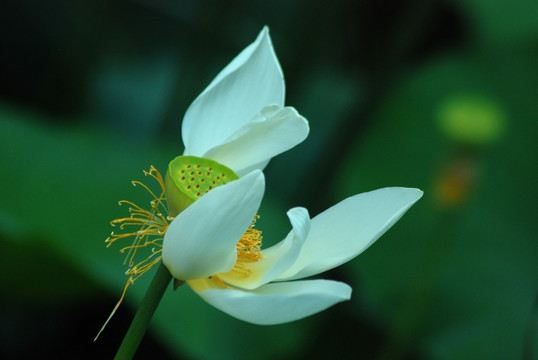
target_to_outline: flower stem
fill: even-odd
[[[161,263],[152,281],[148,290],[143,298],[131,324],[120,346],[116,355],[115,360],[121,360],[132,359],[145,333],[151,319],[164,293],[172,278],[167,268]]]

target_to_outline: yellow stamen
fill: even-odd
[[[259,215],[256,215],[253,220],[249,228],[236,245],[237,255],[237,261],[231,271],[246,277],[250,275],[251,271],[247,266],[246,263],[252,263],[261,260],[263,257],[261,250],[262,242],[262,231],[258,230],[254,228]],[[223,288],[229,288],[221,278],[217,275],[214,275],[209,278],[214,281]]]
[[[259,217],[259,215],[256,215],[253,220],[249,228],[239,241],[236,246],[237,252],[237,260],[236,264],[234,268],[242,268],[244,263],[255,262],[259,261],[262,257],[261,249],[262,243],[262,232],[254,228],[256,221]]]
[[[131,244],[120,249],[120,253],[128,252],[125,261],[129,267],[125,273],[128,278],[121,297],[95,339],[98,337],[121,304],[130,285],[161,261],[162,255],[162,241],[170,223],[174,219],[167,215],[168,210],[166,200],[166,194],[164,181],[161,175],[154,166],[151,166],[149,171],[144,171],[144,175],[149,175],[158,182],[161,191],[159,197],[147,186],[139,181],[132,181],[133,186],[141,186],[151,195],[150,205],[150,209],[147,210],[132,202],[124,200],[119,201],[119,205],[125,204],[129,205],[130,216],[111,221],[112,226],[118,226],[122,233],[116,234],[114,231],[105,241],[108,247],[119,240],[130,238],[133,239]],[[150,247],[150,253],[143,259],[139,261],[137,255],[139,250]],[[128,227],[131,231],[125,231]]]

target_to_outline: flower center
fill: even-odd
[[[132,239],[131,244],[120,249],[121,254],[127,252],[125,262],[129,266],[125,273],[128,277],[127,281],[120,299],[99,333],[102,331],[122,302],[129,286],[162,260],[163,239],[171,221],[197,199],[214,188],[240,178],[232,170],[213,160],[189,156],[179,156],[170,163],[165,180],[153,165],[149,171],[144,171],[144,175],[148,175],[158,182],[160,188],[158,192],[154,192],[146,185],[139,181],[132,181],[133,186],[140,186],[148,192],[151,198],[148,209],[126,200],[119,201],[120,205],[125,204],[129,205],[130,216],[111,221],[111,226],[119,226],[120,233],[113,232],[105,241],[108,247],[119,240]],[[251,272],[244,264],[251,262],[256,262],[262,258],[261,249],[262,240],[261,231],[254,228],[258,215],[256,215],[246,232],[236,244],[237,254],[237,259],[236,263],[231,271],[248,276]],[[212,279],[224,287],[228,287],[215,274]]]
[[[121,253],[128,252],[125,261],[128,265],[126,273],[128,279],[118,305],[122,300],[128,287],[162,260],[162,241],[170,223],[174,217],[203,195],[216,187],[239,178],[237,174],[227,167],[213,160],[191,156],[179,156],[170,162],[165,180],[153,165],[144,173],[157,181],[160,189],[156,192],[152,191],[148,186],[139,181],[132,181],[133,186],[142,186],[151,196],[149,210],[128,200],[121,200],[119,204],[129,204],[130,217],[116,219],[111,222],[112,226],[119,226],[120,233],[113,232],[105,241],[108,247],[119,240],[132,239],[131,244],[122,248]],[[250,227],[237,243],[237,262],[232,270],[239,273],[248,274],[249,270],[243,264],[258,261],[261,257],[261,231],[253,229],[258,216],[253,219]],[[144,248],[149,248],[150,252],[142,252]]]
[[[229,168],[213,160],[191,156],[179,156],[170,162],[165,182],[166,187],[168,204],[171,214],[175,216],[204,194],[216,187],[225,184],[230,181],[238,179],[240,177]],[[261,249],[262,236],[260,231],[254,228],[258,215],[256,215],[247,231],[236,244],[237,254],[237,259],[236,263],[231,271],[247,276],[250,274],[250,270],[245,266],[245,263],[256,262],[262,258]],[[210,277],[223,287],[227,287],[217,274]]]

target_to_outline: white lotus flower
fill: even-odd
[[[350,298],[352,289],[344,283],[327,280],[297,280],[329,270],[350,260],[365,250],[396,222],[422,195],[422,190],[406,188],[386,188],[350,197],[311,219],[305,208],[292,208],[287,214],[293,228],[286,238],[270,248],[261,250],[261,232],[253,228],[252,221],[255,217],[264,192],[264,176],[258,169],[240,179],[214,189],[198,199],[175,218],[164,236],[162,261],[176,279],[183,280],[200,296],[211,305],[232,316],[251,323],[265,325],[285,323],[311,315]]]
[[[161,192],[155,191],[138,181],[132,183],[146,189],[151,197],[148,209],[129,201],[120,201],[129,205],[130,216],[112,221],[119,229],[118,233],[113,232],[106,241],[109,246],[118,241],[132,241],[120,251],[127,251],[128,279],[121,298],[112,312],[111,317],[121,302],[128,287],[161,261],[176,279],[184,281],[208,303],[237,318],[256,324],[279,324],[299,319],[323,310],[336,303],[350,298],[352,288],[340,282],[325,280],[297,280],[331,269],[359,255],[399,219],[423,195],[419,189],[387,188],[353,196],[332,207],[311,220],[305,208],[294,208],[287,212],[293,229],[286,238],[276,245],[263,250],[261,232],[253,227],[264,192],[265,180],[261,171],[272,157],[293,147],[305,139],[309,131],[307,122],[292,107],[284,107],[284,84],[282,72],[269,38],[268,29],[264,28],[254,43],[241,52],[210,84],[191,105],[185,115],[182,132],[186,152],[171,162],[165,180],[154,167],[144,173],[158,182]],[[152,251],[141,261],[136,260],[144,248]]]
[[[203,92],[192,103],[185,114],[182,125],[182,136],[185,147],[184,155],[190,155],[203,158],[209,158],[227,166],[241,177],[254,169],[263,169],[271,158],[297,145],[307,137],[309,130],[307,121],[292,107],[284,107],[285,89],[283,73],[273,48],[267,27],[264,27],[254,42],[246,48],[222,70]]]
[[[283,74],[271,42],[268,28],[264,27],[254,42],[247,47],[225,67],[187,109],[182,126],[182,135],[185,146],[184,154],[170,163],[180,159],[181,166],[203,166],[209,176],[203,178],[197,175],[184,177],[184,184],[177,184],[181,190],[175,190],[174,181],[182,182],[180,176],[173,179],[168,174],[163,178],[157,169],[151,166],[149,171],[144,171],[145,175],[152,177],[159,184],[160,192],[154,191],[140,181],[134,181],[133,185],[143,187],[151,197],[148,207],[138,205],[130,201],[123,200],[119,203],[129,205],[130,216],[114,220],[110,223],[118,229],[106,239],[107,247],[118,241],[131,240],[131,244],[123,247],[120,252],[127,252],[128,279],[121,297],[112,314],[120,304],[128,287],[161,261],[163,237],[172,219],[197,199],[210,190],[251,172],[263,170],[271,158],[297,145],[307,137],[309,130],[308,122],[292,107],[284,107],[285,88]],[[143,247],[150,251],[150,255],[144,257]],[[181,191],[192,192],[185,196],[179,195]],[[247,197],[243,206],[253,199]],[[225,172],[226,179],[218,177]],[[197,268],[193,266],[191,270],[193,275]],[[191,228],[201,225],[192,223]],[[238,185],[230,185],[231,190]]]

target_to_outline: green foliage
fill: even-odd
[[[291,228],[284,212],[295,205],[308,207],[312,216],[348,196],[386,186],[419,187],[426,195],[383,237],[356,260],[322,277],[345,281],[354,288],[352,300],[297,323],[268,327],[251,325],[229,317],[203,302],[187,286],[167,291],[152,323],[151,333],[177,358],[252,359],[336,357],[340,358],[495,359],[519,358],[524,350],[538,354],[536,334],[531,333],[538,280],[538,244],[536,240],[537,159],[536,154],[538,73],[536,63],[537,1],[457,0],[449,2],[424,1],[422,6],[357,1],[354,6],[347,2],[239,2],[241,12],[228,4],[165,2],[149,5],[143,2],[69,4],[32,2],[27,8],[12,2],[0,16],[9,50],[2,67],[9,81],[3,81],[0,108],[0,247],[0,285],[5,314],[14,305],[38,314],[52,304],[60,308],[109,301],[111,311],[126,282],[121,245],[106,248],[104,240],[111,231],[110,220],[129,215],[127,208],[116,205],[122,198],[143,204],[151,200],[142,189],[130,186],[130,180],[145,180],[142,171],[153,165],[164,174],[171,159],[181,154],[180,119],[189,104],[227,62],[268,23],[286,77],[288,102],[310,121],[311,135],[302,145],[272,160],[266,171],[267,189],[256,227],[263,230],[264,248],[282,239]],[[460,98],[487,99],[489,109],[504,116],[503,130],[485,142],[457,143],[438,126],[445,105]],[[437,199],[438,183],[447,167],[462,156],[472,167],[467,194],[457,206],[450,206]],[[129,288],[122,309],[134,309],[149,285],[150,273]],[[98,331],[109,314],[105,313],[78,327]],[[483,115],[483,104],[466,112],[469,116]],[[0,335],[13,331],[8,322],[1,322]],[[41,320],[36,316],[34,323],[18,324],[33,329]],[[117,335],[105,330],[100,340]],[[57,347],[67,346],[59,335]]]
[[[536,177],[536,162],[527,157],[536,151],[534,141],[528,135],[537,132],[534,93],[527,88],[523,92],[517,79],[528,77],[529,83],[538,84],[538,79],[531,63],[524,58],[497,58],[492,66],[492,56],[446,57],[438,59],[409,75],[387,99],[375,117],[376,123],[364,142],[356,146],[341,171],[346,175],[335,187],[337,197],[382,186],[418,186],[425,190],[424,199],[377,244],[351,265],[364,287],[363,297],[369,306],[390,330],[387,353],[394,357],[402,347],[419,341],[422,352],[434,358],[516,358],[522,353],[522,344],[538,281],[535,211],[536,188],[532,183]],[[444,209],[435,200],[434,183],[441,165],[453,155],[436,120],[437,108],[449,97],[471,92],[500,99],[497,106],[508,110],[507,134],[496,143],[483,150],[476,160],[481,168],[475,191],[465,210]]]

